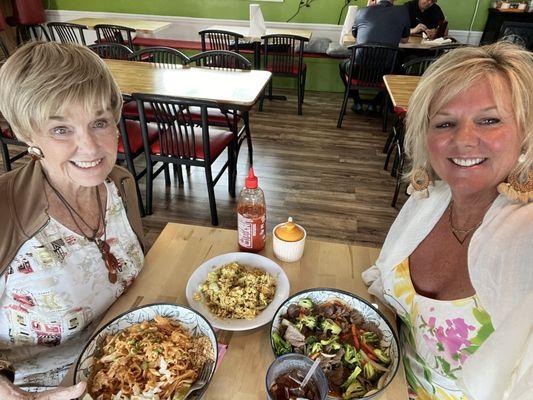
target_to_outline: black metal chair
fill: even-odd
[[[129,48],[127,46],[115,43],[105,43],[103,44],[94,44],[87,46],[92,50],[104,59],[128,60],[133,53],[133,51]]]
[[[267,35],[262,37],[264,53],[264,69],[271,72],[273,76],[293,77],[297,79],[298,105],[298,115],[302,115],[302,104],[304,100],[305,93],[306,71],[306,64],[303,63],[304,43],[310,40],[304,37],[293,35],[280,35]],[[270,80],[268,90],[268,99],[275,98],[272,94],[272,80]],[[260,103],[259,110],[262,111],[263,106],[264,96],[262,96]]]
[[[347,65],[347,71],[343,70],[342,63],[339,67],[341,80],[345,86],[344,96],[338,120],[337,127],[341,128],[349,96],[358,99],[358,91],[361,89],[373,89],[383,96],[383,104],[382,108],[383,118],[383,132],[387,132],[388,104],[388,94],[383,79],[384,75],[393,73],[395,66],[398,51],[398,47],[376,43],[369,43],[350,46],[348,47],[351,51],[350,61]]]
[[[164,47],[149,47],[136,51],[128,57],[130,60],[144,62],[149,62],[156,65],[161,68],[173,68],[179,65],[186,65],[190,60],[186,55],[179,50],[168,47]]]
[[[436,59],[436,57],[420,57],[411,60],[401,65],[402,69],[406,75],[421,76],[426,70]]]
[[[166,47],[149,47],[137,51],[129,55],[129,60],[143,62],[148,62],[160,68],[175,68],[179,66],[187,64],[190,61],[188,57],[177,49]],[[125,118],[130,119],[139,120],[138,110],[136,101],[128,101],[125,99],[126,102],[123,108],[122,113]],[[153,111],[148,108],[145,111],[146,118],[152,122],[156,119],[154,118]]]
[[[33,25],[18,25],[16,29],[16,37],[17,45],[19,46],[25,43],[33,41],[50,41],[50,37],[47,30],[44,25],[38,24]]]
[[[403,168],[405,159],[404,144],[405,127],[404,122],[406,111],[398,112],[396,120],[388,140],[388,144],[385,146],[387,154],[384,166],[384,170],[388,169],[390,159],[394,152],[394,159],[390,175],[396,178],[395,190],[391,204],[392,207],[395,207],[397,202],[402,182]]]
[[[134,51],[135,49],[133,44],[133,40],[132,35],[137,31],[134,29],[129,27],[117,25],[103,24],[98,24],[94,26],[97,37],[97,43],[103,44],[104,43],[115,43],[127,46],[130,50]]]
[[[235,133],[237,140],[237,151],[236,158],[238,158],[238,154],[243,141],[247,140],[249,164],[253,166],[253,150],[251,134],[249,123],[249,113],[230,109],[212,108],[208,108],[208,121],[209,125],[216,126],[228,127]],[[196,54],[190,58],[189,63],[204,67],[229,69],[236,70],[251,70],[252,65],[250,61],[243,56],[234,52],[222,50],[211,50]],[[190,107],[190,112],[193,122],[197,123],[201,123],[201,111],[199,107]],[[244,125],[239,129],[239,124],[242,119]]]
[[[203,30],[198,33],[201,37],[202,52],[213,50],[219,50],[234,51],[239,53],[239,42],[243,39],[243,35],[234,32],[222,30]]]
[[[533,52],[533,27],[531,22],[508,21],[504,21],[502,25],[498,36],[498,40],[504,40],[516,44],[525,48]]]
[[[50,35],[51,41],[58,41],[62,43],[72,43],[81,44],[85,46],[86,44],[85,36],[84,31],[88,29],[85,25],[76,24],[63,22],[49,22],[47,25]]]
[[[16,138],[10,127],[5,128],[0,130],[0,145],[2,153],[3,161],[4,171],[7,172],[12,170],[12,163],[25,156],[29,154],[26,149],[22,151],[18,152],[13,156],[10,156],[9,150],[9,146],[14,146],[27,148],[27,144],[23,142]]]
[[[205,171],[211,215],[211,225],[218,225],[218,220],[214,190],[214,187],[226,169],[228,169],[228,189],[231,197],[235,197],[235,192],[236,142],[233,132],[224,130],[211,129],[207,122],[207,107],[199,103],[194,104],[201,107],[202,119],[201,128],[196,127],[188,111],[189,106],[194,103],[171,97],[135,93],[131,96],[137,101],[147,165],[146,184],[146,214],[152,214],[153,179],[170,164],[202,167]],[[158,138],[154,143],[150,143],[149,136],[148,123],[145,113],[146,106],[151,107],[155,114],[158,133]],[[227,149],[228,158],[214,179],[212,175],[212,165],[225,149]],[[162,162],[163,166],[154,171],[154,167],[157,162]]]

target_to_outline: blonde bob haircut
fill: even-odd
[[[422,168],[429,172],[431,179],[435,178],[435,174],[429,162],[427,144],[427,136],[430,119],[446,104],[456,96],[470,87],[479,79],[490,83],[498,107],[502,107],[501,98],[505,85],[509,88],[511,95],[511,108],[514,112],[514,117],[521,133],[522,152],[525,156],[524,162],[518,163],[516,169],[509,172],[516,173],[522,179],[527,179],[528,173],[533,167],[533,53],[507,42],[500,42],[486,46],[460,48],[449,52],[438,59],[427,69],[409,101],[406,122],[405,151],[411,160],[411,168],[406,177],[411,178],[417,169]]]
[[[74,104],[80,104],[89,112],[104,110],[109,111],[113,114],[115,121],[119,120],[122,103],[121,92],[104,62],[92,51],[86,47],[74,44],[63,44],[52,42],[33,42],[20,47],[6,62],[0,69],[0,111],[19,139],[31,143],[34,132],[40,131],[51,116]]]

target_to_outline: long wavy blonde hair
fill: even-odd
[[[410,160],[410,169],[405,176],[409,180],[420,167],[427,170],[431,177],[435,179],[435,174],[429,162],[427,143],[429,120],[446,104],[453,98],[468,88],[480,78],[490,82],[497,104],[503,91],[503,85],[508,85],[511,93],[512,107],[516,121],[521,133],[522,152],[525,156],[523,162],[519,163],[513,172],[524,178],[533,170],[533,53],[506,41],[480,47],[468,47],[456,49],[442,56],[427,69],[409,101],[406,122],[405,151]]]

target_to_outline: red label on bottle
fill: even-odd
[[[264,248],[266,237],[266,219],[264,214],[253,218],[245,216],[239,213],[238,216],[238,239],[240,248],[245,251],[259,251]]]

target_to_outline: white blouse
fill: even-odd
[[[111,181],[106,181],[107,196],[106,215],[106,240],[119,263],[118,279],[115,285],[109,281],[107,268],[96,244],[65,227],[52,218],[35,236],[23,244],[7,270],[0,278],[0,358],[10,361],[15,369],[15,383],[22,387],[53,387],[59,384],[79,353],[100,319],[110,306],[134,280],[143,265],[144,258],[141,246],[129,223],[124,206],[115,186]]]
[[[472,236],[468,250],[468,269],[471,281],[483,307],[491,317],[495,331],[465,363],[457,383],[470,400],[482,400],[503,399],[524,400],[533,398],[533,341],[533,202],[526,205],[511,201],[501,194],[495,200],[487,212],[481,225]],[[378,259],[374,265],[363,273],[363,279],[369,287],[369,292],[383,299],[383,281],[391,279],[395,267],[408,257],[432,230],[447,208],[451,199],[451,190],[445,182],[438,181],[430,189],[430,196],[424,199],[410,198],[403,207],[390,229]]]

